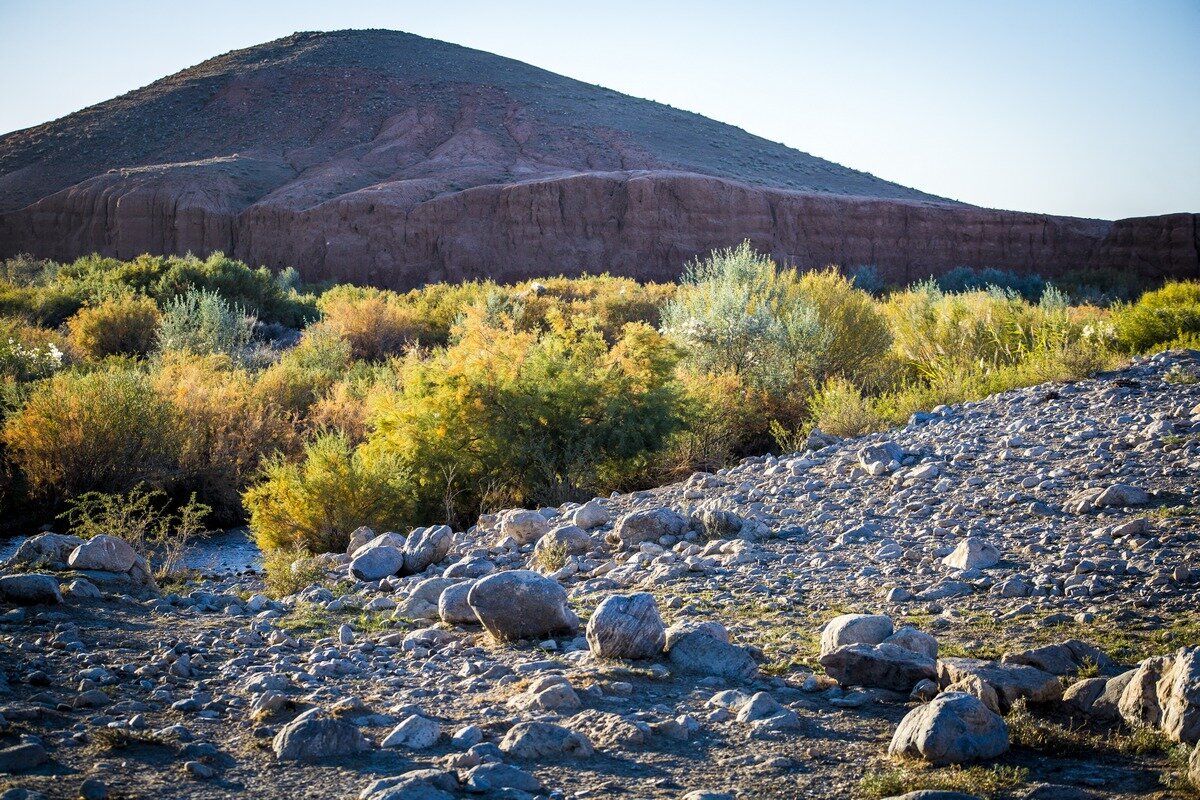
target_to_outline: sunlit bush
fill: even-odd
[[[264,459],[278,452],[292,453],[299,448],[296,425],[278,406],[256,392],[253,375],[244,369],[236,368],[226,356],[192,356],[173,354],[165,358],[153,378],[156,391],[172,404],[180,421],[177,483],[184,489],[197,492],[200,498],[210,505],[220,520],[235,521],[241,512],[240,495]]]
[[[113,355],[146,356],[156,344],[159,315],[158,306],[148,297],[137,295],[124,295],[106,300],[91,306],[84,307],[67,321],[70,344],[77,353],[87,359],[98,360]]]
[[[1114,316],[1114,321],[1118,342],[1127,352],[1138,353],[1150,352],[1172,341],[1191,335],[1200,335],[1200,281],[1180,281],[1169,283],[1158,290],[1145,293],[1137,302],[1118,308]]]
[[[881,372],[881,363],[892,348],[892,339],[887,320],[870,295],[858,288],[833,267],[823,271],[803,273],[799,278],[795,293],[815,306],[819,322],[828,343],[816,359],[813,370],[818,379],[833,376],[842,376],[858,382],[869,381]]]
[[[340,286],[323,294],[319,304],[324,316],[316,328],[329,330],[349,342],[353,357],[357,359],[379,360],[400,354],[430,330],[414,310],[405,304],[400,296],[393,292],[350,286]]]
[[[306,446],[299,464],[277,456],[263,464],[259,481],[246,492],[243,499],[256,540],[264,550],[285,549],[303,549],[315,553],[345,551],[352,531],[364,524],[378,530],[400,530],[412,516],[411,486],[407,470],[396,455],[385,452],[366,453],[351,446],[344,436],[332,432],[319,435]]]
[[[336,383],[345,377],[353,362],[350,343],[332,331],[318,326],[313,326],[306,330],[298,345],[284,353],[278,361],[258,374],[255,391],[265,400],[272,402],[285,411],[301,417]]]
[[[10,381],[23,382],[46,377],[60,370],[64,365],[63,343],[55,332],[31,325],[19,319],[0,318],[0,382]]]
[[[129,369],[113,369],[83,374],[61,373],[36,386],[24,408],[9,418],[2,432],[8,455],[23,472],[34,492],[63,497],[90,491],[121,492],[143,482],[155,487],[168,484],[174,478],[178,452],[177,421],[174,408],[158,394],[145,375]]]
[[[399,393],[382,399],[367,446],[370,451],[399,455],[411,468],[425,518],[446,517],[475,510],[485,496],[520,502],[557,502],[589,496],[628,470],[640,468],[679,424],[672,374],[676,353],[666,339],[645,325],[628,325],[619,343],[610,348],[599,331],[564,327],[542,333],[490,326],[478,308],[457,330],[453,344],[426,357],[411,353],[403,364]]]
[[[816,305],[796,292],[796,273],[790,270],[780,271],[771,259],[754,252],[747,241],[737,248],[713,253],[707,260],[690,264],[674,299],[667,303],[662,315],[662,329],[680,345],[688,362],[699,372],[712,373],[731,371],[745,377],[750,386],[781,393],[814,368],[828,347],[829,338],[821,325]]]

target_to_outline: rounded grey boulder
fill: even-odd
[[[880,644],[893,634],[893,623],[890,617],[883,615],[845,614],[837,617],[827,623],[822,632],[820,654],[824,656],[842,646],[854,644]]]
[[[936,765],[943,765],[997,757],[1009,749],[1008,729],[1004,720],[976,697],[962,692],[945,692],[932,701],[909,712],[902,720],[894,734],[889,747],[889,755],[920,758]]]
[[[566,592],[559,583],[529,570],[513,570],[485,576],[473,585],[466,600],[481,623],[490,634],[501,640],[542,637],[559,632],[570,632],[577,629],[580,620],[569,607]]]
[[[74,570],[95,570],[120,573],[129,572],[139,560],[137,554],[129,544],[119,538],[103,534],[94,537],[75,548],[68,560],[68,565]]]
[[[349,565],[349,573],[352,578],[364,581],[375,581],[398,573],[405,564],[405,553],[399,548],[388,545],[380,545],[364,549],[360,549]]]
[[[591,651],[596,657],[620,659],[649,659],[662,655],[665,642],[665,628],[658,611],[654,596],[648,593],[638,593],[630,595],[611,595],[601,602],[589,620],[586,629],[586,637]]]
[[[272,746],[277,758],[281,760],[303,760],[308,761],[354,754],[370,749],[370,744],[355,725],[336,719],[303,715],[281,729],[275,737]]]
[[[58,582],[53,576],[33,573],[4,576],[0,578],[0,599],[19,605],[58,604],[63,601]]]

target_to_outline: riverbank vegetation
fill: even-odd
[[[211,509],[209,525],[249,522],[264,547],[318,551],[342,547],[359,524],[398,529],[437,522],[467,525],[482,511],[513,505],[538,506],[647,487],[733,463],[744,455],[799,449],[814,429],[841,437],[902,425],[914,412],[1043,381],[1080,379],[1129,355],[1174,346],[1200,346],[1200,282],[1173,282],[1135,298],[1113,298],[1112,286],[1055,285],[1035,276],[961,269],[913,286],[882,288],[870,270],[788,270],[745,244],[692,263],[678,284],[645,284],[619,277],[549,278],[508,287],[492,283],[434,284],[405,293],[353,286],[304,287],[293,269],[275,275],[217,254],[206,258],[143,256],[128,262],[93,255],[66,265],[20,257],[5,262],[0,277],[0,513],[27,526],[49,520],[82,494],[152,491],[181,504],[194,499]]]

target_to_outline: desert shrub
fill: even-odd
[[[241,494],[263,460],[278,452],[292,453],[299,448],[296,427],[277,405],[257,392],[253,375],[244,369],[236,368],[226,356],[192,356],[173,354],[164,358],[153,378],[156,391],[171,403],[179,420],[177,484],[185,490],[194,491],[212,507],[219,520],[234,521],[241,512]]]
[[[0,384],[7,381],[24,382],[46,377],[60,370],[64,365],[64,355],[59,337],[52,331],[31,325],[19,319],[0,318]]]
[[[193,493],[187,503],[173,510],[167,494],[161,490],[148,490],[142,483],[125,493],[88,492],[68,500],[68,508],[58,518],[65,521],[71,533],[86,539],[103,534],[123,539],[148,561],[156,575],[161,577],[173,571],[180,565],[188,543],[195,537],[205,532],[204,521],[211,509],[198,501]]]
[[[663,331],[679,343],[689,364],[700,373],[718,373],[728,371],[745,376],[750,386],[777,393],[785,391],[816,364],[827,349],[829,338],[821,326],[817,306],[798,293],[795,271],[780,271],[771,259],[754,252],[747,241],[737,248],[713,253],[706,261],[690,263],[677,293],[662,311]]]
[[[287,412],[301,416],[338,381],[345,377],[353,364],[350,343],[329,329],[311,325],[304,333],[298,345],[284,353],[280,359],[257,375],[256,392],[265,399],[274,403]]]
[[[729,371],[718,374],[702,374],[682,370],[678,377],[682,398],[680,411],[683,422],[671,436],[646,483],[653,484],[680,479],[697,470],[714,471],[731,463],[737,456],[754,450],[767,440],[770,419],[765,392],[747,386],[742,376]]]
[[[163,314],[158,336],[158,349],[163,352],[175,352],[201,355],[224,354],[234,358],[242,358],[251,339],[255,320],[244,313],[242,308],[229,303],[218,293],[202,289],[190,291],[167,302]]]
[[[68,339],[73,349],[80,355],[96,361],[112,355],[145,356],[155,347],[159,317],[157,305],[148,297],[137,295],[124,295],[82,308],[67,321],[69,333]]]
[[[823,432],[840,437],[855,437],[887,428],[889,421],[879,410],[869,397],[865,397],[859,388],[846,378],[836,377],[826,381],[809,399],[810,413],[813,425]]]
[[[265,267],[252,268],[240,261],[229,258],[221,253],[214,253],[203,260],[190,255],[182,257],[163,257],[163,269],[151,292],[165,307],[173,298],[199,291],[219,294],[232,306],[241,308],[266,322],[298,327],[317,316],[315,304],[288,288]]]
[[[353,358],[379,361],[399,354],[429,331],[415,310],[404,303],[400,295],[393,292],[362,287],[340,286],[322,295],[319,303],[324,316],[317,327],[327,329],[349,342]]]
[[[948,293],[960,293],[983,290],[994,289],[1010,291],[1029,301],[1035,301],[1042,296],[1048,284],[1044,278],[1034,273],[1019,274],[1012,271],[993,268],[979,269],[961,266],[952,269],[937,278],[936,283],[941,290]]]
[[[340,431],[354,444],[359,444],[367,438],[371,419],[383,399],[395,393],[399,389],[397,372],[389,366],[380,365],[364,370],[360,364],[344,379],[337,382],[316,401],[309,410],[308,421],[313,427]]]
[[[1200,281],[1177,281],[1168,283],[1160,289],[1145,293],[1136,303],[1120,306],[1115,311],[1113,320],[1118,341],[1125,352],[1142,353],[1153,351],[1174,340],[1191,335],[1200,335]]]
[[[834,376],[842,376],[858,382],[868,381],[879,372],[880,363],[891,350],[892,338],[886,318],[869,295],[843,276],[834,267],[821,271],[808,272],[799,277],[797,293],[815,306],[819,323],[827,338],[827,344],[815,361],[813,372],[818,379]]]
[[[365,525],[382,530],[400,529],[411,516],[411,488],[408,471],[397,457],[384,452],[366,453],[360,448],[355,448],[339,433],[322,433],[304,448],[303,458],[298,464],[278,456],[265,461],[260,471],[260,480],[243,494],[243,502],[250,516],[250,525],[258,543],[264,550],[301,548],[314,552],[343,552],[348,545],[350,533],[359,526]]]
[[[87,491],[122,492],[144,481],[155,488],[169,483],[174,477],[178,446],[176,418],[173,407],[158,395],[146,376],[136,371],[117,368],[83,374],[60,373],[37,385],[22,410],[10,416],[3,429],[3,440],[9,457],[22,471],[34,491],[44,495],[73,496]]]
[[[644,465],[679,423],[672,375],[676,354],[667,340],[646,325],[628,325],[619,343],[609,348],[599,331],[562,326],[544,333],[516,330],[511,324],[495,328],[485,319],[485,310],[477,308],[457,330],[454,343],[425,357],[412,352],[401,365],[400,391],[382,399],[367,446],[370,450],[397,454],[411,468],[420,499],[419,511],[427,516],[445,512],[447,495],[458,496],[455,506],[464,513],[497,486],[511,502],[555,502],[589,496],[609,482]]]
[[[265,591],[268,596],[278,599],[295,594],[312,585],[319,585],[327,577],[327,570],[318,559],[312,557],[308,551],[301,549],[277,549],[266,551],[263,555],[263,568],[265,575]]]

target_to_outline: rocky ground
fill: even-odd
[[[884,797],[923,787],[952,787],[979,797],[1186,797],[1200,778],[1200,404],[1200,353],[1174,351],[1077,384],[1040,386],[919,415],[905,428],[857,440],[811,440],[807,453],[757,459],[672,486],[560,508],[487,516],[468,532],[421,528],[405,537],[357,531],[350,553],[323,556],[325,579],[289,597],[267,598],[261,575],[198,575],[158,588],[120,540],[38,536],[25,543],[0,577],[0,670],[0,784],[4,798],[71,797],[454,798]]]

